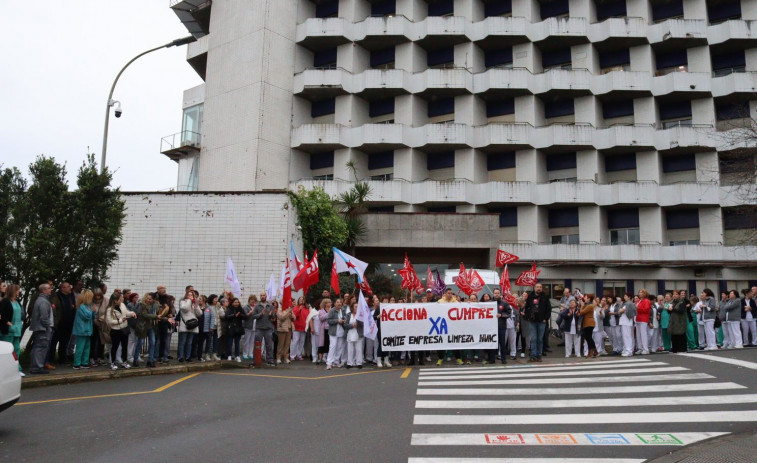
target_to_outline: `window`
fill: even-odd
[[[623,124],[634,124],[634,104],[633,100],[626,100],[624,101],[608,101],[603,103],[602,108],[603,115],[605,122],[608,126]]]
[[[316,52],[314,54],[314,67],[317,69],[336,69],[337,61],[337,48],[335,47],[333,48]]]
[[[489,213],[499,213],[499,228],[513,227],[517,227],[518,222],[517,217],[518,219],[517,207],[503,207],[499,208],[489,208]]]
[[[550,118],[560,117],[574,114],[574,99],[557,99],[559,100],[549,101],[544,103],[544,110],[545,118],[549,119]]]
[[[613,172],[627,170],[636,170],[636,157],[635,153],[630,153],[628,154],[608,156],[605,157],[605,172]]]
[[[454,13],[454,0],[439,0],[428,4],[428,16],[452,16]]]
[[[578,208],[574,207],[568,208],[550,209],[548,212],[548,224],[549,228],[576,227],[579,225]]]
[[[511,16],[512,12],[512,0],[491,0],[484,4],[484,9],[485,17],[504,16]]]
[[[656,54],[656,76],[662,76],[674,72],[686,72],[688,68],[688,56],[686,48],[669,52]]]
[[[516,156],[514,151],[508,151],[510,152],[495,153],[491,153],[487,155],[487,170],[489,171],[505,169],[515,168],[515,160]]]
[[[619,245],[640,244],[639,228],[634,228],[632,229],[620,229],[610,230],[610,245]]]
[[[512,47],[506,47],[501,49],[487,50],[485,53],[485,65],[487,69],[495,67],[498,68],[512,68],[513,59],[512,52]]]
[[[489,123],[494,123],[498,122],[503,123],[511,123],[515,122],[514,115],[515,114],[514,107],[514,99],[495,100],[490,100],[486,102],[487,119]]]
[[[435,153],[429,153],[427,156],[427,168],[429,171],[433,170],[437,170],[449,168],[453,168],[455,164],[455,155],[454,151],[447,151],[449,152]]]
[[[540,3],[540,11],[542,20],[552,17],[567,17],[569,14],[569,0],[545,0]]]
[[[681,126],[691,126],[692,121],[691,102],[689,101],[681,101],[679,102],[667,102],[659,104],[659,115],[662,128],[665,129]]]
[[[597,20],[600,22],[613,17],[623,17],[627,15],[626,0],[596,0],[596,10]]]
[[[713,73],[713,77],[719,77],[728,75],[734,73],[746,72],[745,59],[745,54],[744,50],[738,50],[726,53],[718,53],[711,49],[711,57]]]
[[[370,55],[370,64],[372,68],[377,69],[394,69],[395,57],[395,47],[391,46],[383,49],[377,50],[372,51]]]
[[[335,105],[335,98],[325,99],[326,100],[316,101],[311,103],[311,117],[313,118],[313,122],[323,124],[334,123]]]
[[[371,16],[376,17],[380,17],[387,16],[395,14],[396,6],[396,0],[381,0],[375,1],[371,4]]]
[[[673,246],[692,245],[698,245],[700,244],[700,240],[696,239],[697,240],[679,240],[669,241],[669,246]]]
[[[202,124],[204,104],[199,104],[184,109],[183,114],[181,141],[182,146],[199,146],[202,130]]]
[[[394,206],[389,205],[391,206],[378,206],[368,207],[368,212],[371,213],[393,213],[394,211]]]
[[[694,153],[688,154],[672,156],[666,156],[662,158],[662,167],[663,173],[668,173],[695,170],[696,168],[696,161]]]
[[[450,46],[444,48],[428,51],[427,52],[427,66],[430,68],[434,68],[438,69],[443,68],[449,68],[454,67],[454,47]]]
[[[339,0],[326,0],[320,2],[316,4],[315,15],[316,13],[316,18],[323,18],[338,17],[338,10]]]
[[[428,102],[427,114],[431,123],[439,123],[454,122],[454,97],[443,99]]]
[[[318,153],[314,153],[310,155],[310,170],[317,170],[327,168],[333,168],[334,164],[334,152],[332,151],[330,152]]]
[[[322,175],[317,175],[313,176],[313,180],[320,181],[329,181],[333,180],[333,174],[326,174]]]
[[[716,24],[731,19],[741,19],[742,15],[741,10],[741,2],[738,0],[726,0],[721,2],[709,1],[707,2],[708,16],[710,24]]]
[[[576,152],[571,152],[569,153],[564,153],[549,155],[546,156],[546,165],[547,171],[552,171],[568,169],[576,169]]]
[[[678,229],[697,228],[699,227],[699,213],[698,209],[685,209],[681,210],[666,210],[666,225],[668,230]]]
[[[605,280],[603,283],[602,297],[622,297],[626,291],[627,285],[626,281],[611,281]]]
[[[684,18],[683,0],[664,0],[664,1],[653,3],[652,8],[652,14],[654,22],[660,22],[669,19]]]
[[[724,229],[729,230],[752,229],[757,228],[757,208],[751,207],[744,207],[742,208],[723,208],[723,219]]]
[[[370,179],[373,181],[389,181],[393,180],[393,173],[389,173],[385,174],[371,175]]]
[[[570,245],[580,244],[579,238],[579,234],[569,234],[565,235],[551,235],[551,244],[572,244]]]
[[[571,51],[570,47],[550,51],[542,51],[542,65],[545,72],[553,68],[562,69],[571,69],[572,58],[571,57]]]
[[[622,50],[609,51],[599,54],[599,62],[602,74],[604,74],[615,71],[630,71],[630,53],[629,49],[620,49]]]
[[[395,101],[393,97],[390,97],[382,100],[371,101],[369,104],[369,117],[371,118],[371,122],[376,123],[394,123],[394,105]]]
[[[368,154],[368,168],[371,179],[377,181],[389,181],[393,179],[393,167],[394,151],[385,151],[387,152],[374,153]]]

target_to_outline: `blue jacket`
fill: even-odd
[[[214,307],[209,306],[205,305],[207,306],[203,309],[204,318],[203,316],[203,332],[209,332],[216,329],[216,323],[214,314],[215,310]]]
[[[91,336],[93,332],[93,320],[94,312],[92,311],[90,306],[82,304],[79,307],[76,312],[72,333],[74,336]]]

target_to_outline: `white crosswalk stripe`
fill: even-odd
[[[413,452],[408,461],[414,463],[482,462],[487,463],[585,462],[590,463],[645,461],[656,450],[687,445],[729,433],[726,423],[757,422],[757,394],[748,393],[746,385],[719,380],[709,374],[693,372],[687,368],[671,366],[665,362],[635,359],[613,360],[589,364],[577,363],[554,365],[428,369],[420,370],[411,444]],[[502,453],[513,457],[493,458],[490,450],[476,458],[476,448],[506,447],[510,450]],[[617,446],[612,459],[603,458],[591,448]],[[572,447],[564,458],[555,458],[555,446]],[[458,452],[445,455],[445,448],[450,452],[456,447],[469,447],[463,459]],[[699,423],[698,428],[681,429],[691,423]],[[545,432],[533,432],[543,426]],[[563,432],[570,425],[570,432]]]

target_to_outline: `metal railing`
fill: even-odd
[[[196,132],[186,130],[161,138],[161,147],[160,152],[164,152],[183,147],[187,147],[200,148],[200,146],[202,135]]]

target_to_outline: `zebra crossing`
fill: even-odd
[[[599,463],[608,462],[639,463],[687,445],[730,433],[734,424],[757,421],[757,394],[751,393],[746,386],[707,374],[644,357],[590,363],[556,364],[468,368],[421,369],[419,374],[411,440],[410,463],[433,463],[472,462],[497,463],[574,462]]]

